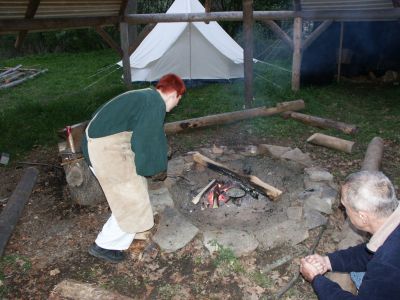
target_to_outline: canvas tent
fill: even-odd
[[[132,77],[132,81],[156,81],[163,75],[171,72],[180,76],[184,79],[200,79],[213,80],[237,78],[243,78],[243,50],[222,28],[217,22],[211,22],[207,24],[203,22],[180,22],[178,23],[158,23],[130,57],[130,61]],[[176,0],[168,10],[167,13],[190,13],[205,12],[204,8],[198,0]]]

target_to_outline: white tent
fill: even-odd
[[[180,22],[178,23],[158,23],[130,57],[130,61],[132,76],[132,81],[156,81],[162,76],[167,73],[174,73],[185,79],[220,79],[243,78],[243,50],[222,28],[217,22],[211,22],[207,24],[203,22]],[[168,10],[167,13],[188,13],[205,12],[204,8],[198,0],[176,0]]]

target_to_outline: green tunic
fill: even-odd
[[[101,107],[96,111],[88,129],[88,134],[90,138],[99,138],[127,131],[132,133],[131,146],[132,150],[135,154],[135,162],[137,174],[143,176],[151,176],[167,169],[167,142],[164,130],[164,121],[166,113],[166,108],[165,103],[158,92],[151,88],[139,90],[130,91],[115,97]],[[88,152],[86,135],[84,135],[82,142],[82,153],[90,165]]]

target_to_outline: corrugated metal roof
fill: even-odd
[[[393,4],[392,0],[340,0],[336,1],[330,0],[301,0],[301,9],[304,11],[329,11],[336,10],[334,11],[345,10],[351,10],[355,11],[364,10],[372,10],[391,9],[393,8]]]
[[[82,17],[86,16],[90,17],[101,16],[118,16],[123,0],[107,0],[103,1],[99,0],[87,0],[83,1],[77,0],[41,0],[34,17],[36,19],[59,17]],[[24,19],[30,0],[0,0],[0,19]]]

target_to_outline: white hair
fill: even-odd
[[[372,213],[379,217],[386,217],[392,214],[397,207],[399,203],[396,197],[395,191],[392,182],[381,172],[362,171],[352,174],[347,177],[341,191],[342,201],[349,205],[353,209],[356,211],[364,211]]]

